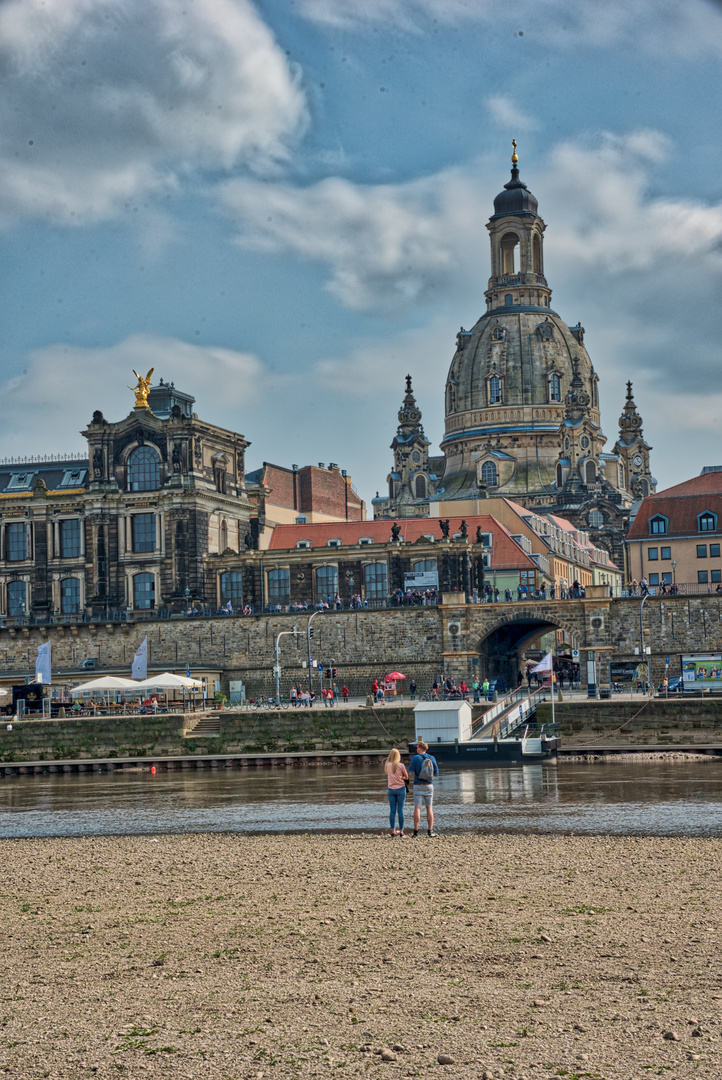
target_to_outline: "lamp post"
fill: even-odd
[[[677,564],[675,560],[672,560],[671,564],[673,576],[673,587],[676,587],[676,568]]]
[[[643,612],[644,606],[649,594],[647,593],[643,598],[640,607],[640,613],[639,617],[640,623],[640,653],[641,663],[645,663],[644,657],[645,657],[644,633],[643,622]],[[647,681],[651,687],[651,652],[650,655],[650,661],[648,665]]]
[[[186,607],[186,616],[190,615],[190,594],[191,596],[190,590],[187,585],[184,592]]]
[[[279,645],[281,637],[286,636],[292,636],[297,637],[299,633],[298,628],[294,627],[293,631],[285,631],[278,634],[276,640],[274,654],[275,660],[274,667],[276,695],[276,705],[280,708],[280,672],[279,649]]]
[[[312,694],[313,687],[312,680],[311,651],[311,640],[313,632],[311,625],[312,621],[321,611],[316,611],[308,618],[307,630],[308,669],[309,693]]]

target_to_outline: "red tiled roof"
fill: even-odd
[[[273,530],[269,546],[270,551],[295,549],[299,540],[309,540],[312,549],[327,548],[329,539],[340,539],[342,548],[357,545],[361,538],[369,538],[375,543],[386,543],[390,541],[392,520],[320,523],[300,525],[277,525]],[[496,519],[488,515],[471,515],[466,517],[450,517],[450,537],[459,532],[462,520],[466,520],[470,539],[474,541],[477,527],[492,534],[491,569],[532,569],[537,566],[532,559],[523,552],[513,539],[509,531]],[[399,535],[402,542],[411,543],[426,535],[433,536],[436,542],[442,538],[438,518],[409,518],[397,520],[402,530]]]
[[[643,500],[628,534],[628,540],[650,539],[663,540],[665,536],[689,536],[698,534],[698,516],[708,510],[717,515],[718,533],[722,524],[722,490],[720,493],[677,495],[669,496],[665,493],[659,493],[648,497]],[[649,534],[649,519],[661,514],[668,519],[667,534]],[[684,484],[668,490],[674,491],[684,488]],[[701,538],[715,533],[700,533]],[[699,477],[694,480],[706,479],[708,477]]]
[[[661,498],[680,497],[709,494],[722,494],[722,472],[710,472],[692,478],[648,497],[649,500],[656,500]]]

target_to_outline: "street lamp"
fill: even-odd
[[[672,560],[671,564],[673,576],[673,586],[676,586],[676,568],[677,564],[675,560]]]
[[[276,704],[280,708],[280,670],[279,645],[281,637],[286,636],[292,636],[297,637],[300,633],[296,625],[292,631],[284,631],[279,633],[276,639],[275,648],[274,652],[275,656],[274,671],[275,676]]]
[[[190,615],[190,594],[191,596],[190,590],[187,585],[184,592],[186,607],[186,616]]]

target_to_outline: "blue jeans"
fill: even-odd
[[[388,789],[387,791],[390,809],[390,828],[394,830],[396,816],[398,813],[398,821],[400,830],[403,831],[404,827],[404,806],[406,795],[406,788],[399,789]]]

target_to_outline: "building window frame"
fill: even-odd
[[[60,598],[60,610],[61,614],[78,614],[81,609],[81,582],[79,578],[75,577],[67,577],[60,580],[59,584]]]
[[[28,583],[22,579],[8,582],[6,586],[6,610],[9,617],[22,617],[27,613],[28,605]]]
[[[669,523],[667,517],[661,514],[657,514],[648,520],[648,529],[650,535],[666,535],[668,532],[668,527]]]
[[[364,594],[366,599],[372,600],[385,599],[388,595],[388,568],[386,562],[375,562],[364,565],[363,570],[363,574]]]
[[[697,544],[696,547],[696,556],[698,559],[703,558],[707,558],[707,544]]]
[[[29,559],[28,525],[25,521],[7,523],[5,529],[5,562],[25,562]]]
[[[706,532],[717,532],[717,515],[710,511],[706,511],[697,516],[697,527],[699,533]]]
[[[328,600],[329,597],[334,598],[338,593],[338,568],[337,564],[322,564],[314,568],[314,587],[317,600]]]
[[[708,571],[704,570],[697,570],[697,584],[708,584]]]
[[[241,570],[229,570],[219,575],[219,598],[222,605],[226,605],[230,601],[233,609],[241,609],[243,605],[243,576]]]
[[[498,486],[499,481],[497,463],[491,460],[487,460],[482,463],[480,472],[481,480],[489,487],[494,487]]]
[[[132,550],[134,554],[148,554],[156,552],[156,514],[151,512],[131,515],[131,536]]]
[[[662,560],[671,560],[671,547],[662,546],[660,550],[660,556]]]
[[[126,490],[130,492],[142,492],[159,490],[161,486],[161,456],[159,451],[155,446],[144,443],[135,447],[130,453],[126,461]]]
[[[556,372],[552,372],[549,377],[548,384],[549,402],[561,402],[562,395],[561,390],[561,376]]]
[[[659,549],[656,547],[649,547],[647,553],[647,557],[648,561],[658,561],[659,555]]]
[[[267,603],[276,606],[287,606],[290,602],[290,571],[289,567],[275,567],[267,572],[266,579],[266,587]]]
[[[714,543],[709,545],[709,550],[710,558],[720,558],[720,543]]]
[[[156,578],[155,574],[147,572],[142,572],[132,576],[131,582],[132,596],[132,606],[134,610],[154,610],[156,601]]]
[[[58,525],[59,547],[59,557],[63,559],[74,558],[78,558],[82,555],[81,536],[81,520],[78,518],[66,518],[59,521]]]
[[[504,396],[503,389],[503,377],[497,372],[491,372],[487,377],[487,401],[489,406],[502,405]]]

